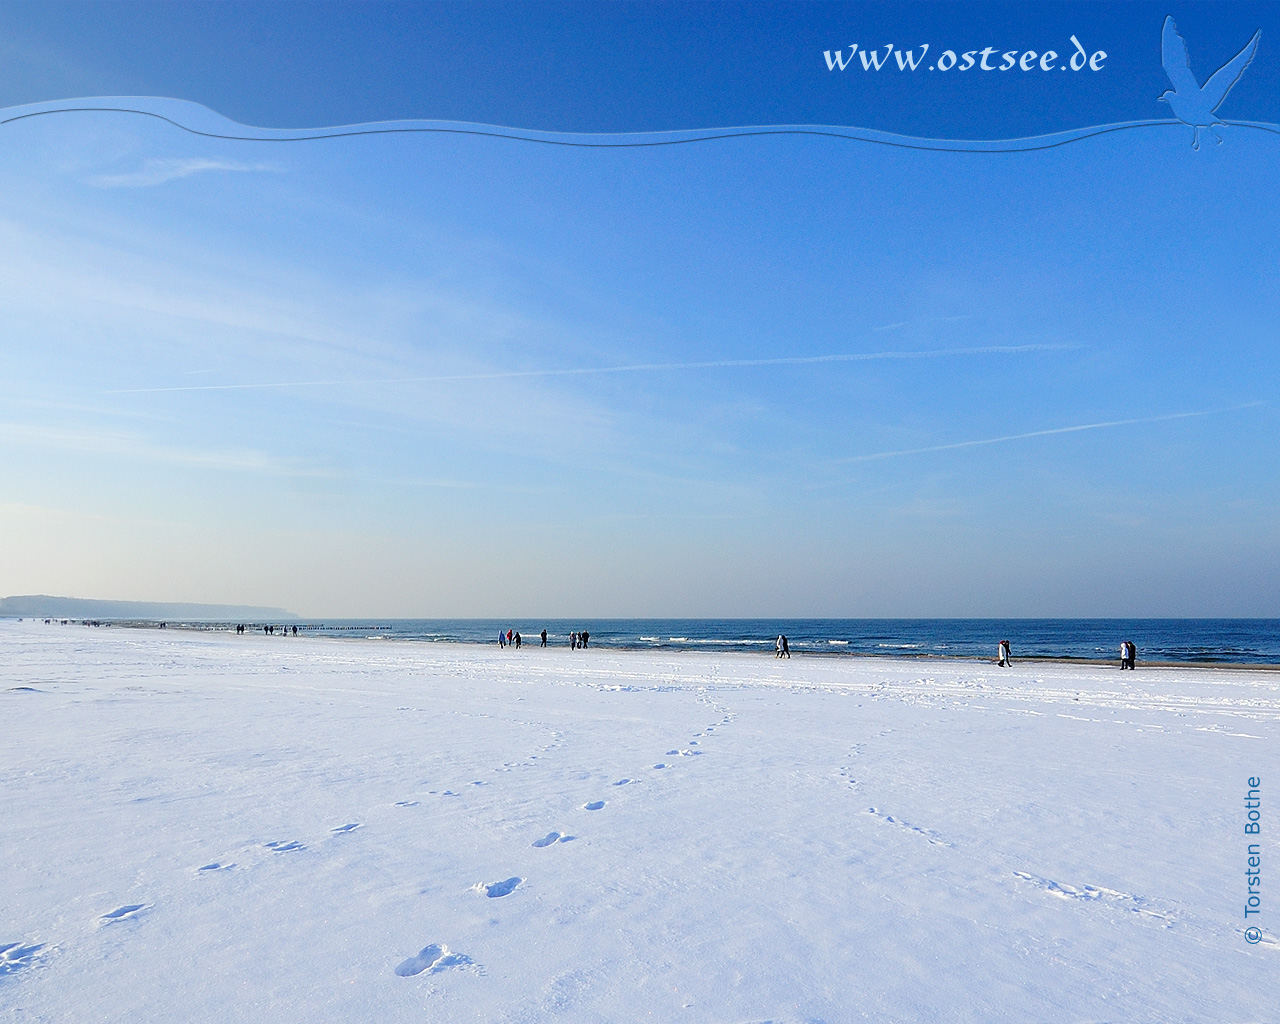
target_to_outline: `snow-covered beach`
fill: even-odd
[[[1264,878],[1280,857],[1270,794],[1280,776],[1280,672],[1073,665],[909,661],[493,647],[74,627],[0,621],[3,795],[0,1011],[16,1021],[828,1021],[1247,1021],[1273,1019],[1280,1000],[1280,896],[1263,887],[1260,914],[1245,920],[1247,843],[1259,844]],[[1261,779],[1261,833],[1245,835],[1248,779]]]

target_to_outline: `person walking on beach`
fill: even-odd
[[[1136,670],[1136,645],[1131,641],[1126,641],[1127,647],[1127,654],[1128,668],[1131,670]]]
[[[1009,640],[1001,640],[999,643],[999,651],[998,666],[1003,667],[1011,667],[1011,654]]]
[[[517,630],[514,635],[516,649],[517,648],[518,650],[521,646],[521,634]]]
[[[500,648],[505,648],[505,634],[501,628],[498,635],[499,640]]]
[[[583,631],[580,635],[580,645],[584,650],[587,646],[589,636],[589,632]]]
[[[506,635],[506,640],[508,645],[511,645],[513,642],[513,631],[510,629],[508,629]]]
[[[547,631],[544,627],[541,632],[541,647],[547,647]]]
[[[1129,641],[1122,641],[1120,646],[1121,660],[1120,668],[1122,671],[1128,668],[1129,650]]]
[[[790,657],[788,638],[784,635],[781,635],[781,647],[782,655],[789,659]]]
[[[782,646],[783,638],[780,633],[775,640],[775,658],[782,658]]]
[[[576,650],[578,643],[578,635],[576,631],[570,633],[571,650]]]

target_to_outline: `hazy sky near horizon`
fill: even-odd
[[[833,615],[1280,615],[1280,543],[1276,324],[1280,306],[1280,136],[1230,127],[1194,152],[1184,125],[1123,131],[1041,152],[995,155],[915,152],[827,138],[772,136],[651,149],[570,149],[463,135],[368,136],[276,145],[200,138],[137,116],[79,112],[0,125],[0,592],[275,605],[306,615]],[[1199,50],[1187,24],[1209,19],[1202,6],[1181,19],[1201,81],[1249,40],[1235,33]],[[1276,120],[1248,106],[1250,74],[1277,74],[1265,31],[1259,55],[1220,114]],[[65,66],[96,68],[55,19],[45,33],[26,7],[21,40],[66,41]],[[1159,57],[1160,15],[1135,4],[1152,52],[1116,57],[1123,73]],[[573,5],[546,5],[546,48],[572,28]],[[1149,90],[1132,96],[1131,120],[1169,116]],[[458,47],[471,46],[465,6],[447,7]],[[1058,32],[1009,15],[1008,37]],[[904,7],[902,37],[929,32]],[[427,95],[418,108],[385,116],[433,116]]]

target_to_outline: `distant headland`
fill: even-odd
[[[41,595],[0,597],[0,617],[45,617],[113,619],[206,620],[266,620],[297,619],[293,613],[277,608],[225,605],[101,600]]]

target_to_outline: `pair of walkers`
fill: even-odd
[[[1120,645],[1121,662],[1120,669],[1136,670],[1136,645],[1131,641],[1125,640]],[[1009,640],[1000,640],[998,648],[998,665],[1002,667],[1008,667],[1012,665]]]
[[[779,634],[775,642],[775,657],[780,658],[790,658],[789,644],[788,639],[785,635]]]

